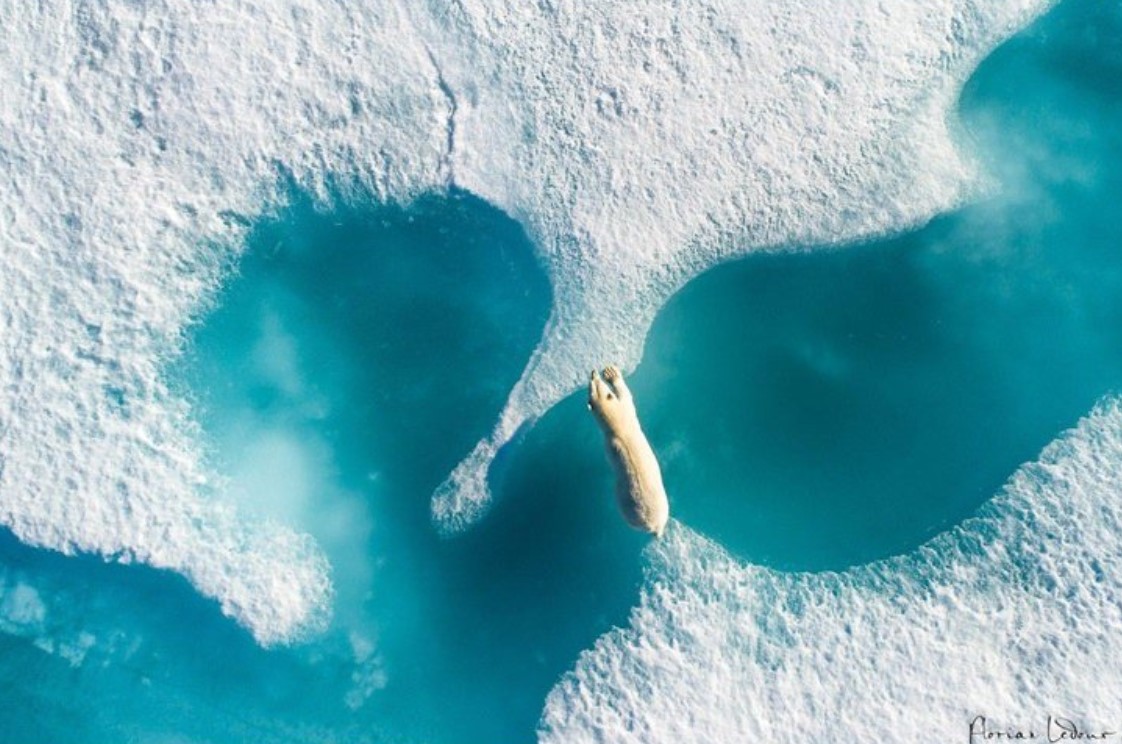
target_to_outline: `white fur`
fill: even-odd
[[[626,521],[635,528],[642,529],[661,537],[669,517],[669,507],[657,459],[640,425],[632,396],[618,368],[610,366],[603,370],[602,377],[593,369],[589,386],[589,406],[605,434],[608,455],[616,474],[616,494],[619,507]]]

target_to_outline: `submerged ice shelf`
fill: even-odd
[[[352,684],[310,684],[305,693],[331,715],[383,734],[422,740],[511,741],[531,731],[549,688],[575,655],[609,627],[608,615],[620,623],[634,594],[609,567],[637,559],[608,543],[571,550],[596,529],[588,520],[552,525],[539,476],[517,494],[528,510],[498,515],[469,539],[445,542],[431,529],[427,498],[463,448],[484,432],[544,326],[550,290],[522,230],[503,214],[468,194],[452,192],[408,205],[339,205],[327,212],[299,199],[277,219],[254,228],[248,251],[213,311],[192,331],[183,377],[213,448],[214,469],[229,475],[229,489],[244,512],[298,524],[314,537],[332,563],[335,592],[333,627],[313,648],[331,658],[339,652],[317,650],[342,637],[357,650]],[[589,589],[606,584],[598,602],[584,598]],[[504,713],[496,717],[493,703],[501,699]],[[512,478],[527,467],[516,461]],[[599,567],[601,579],[586,578]]]

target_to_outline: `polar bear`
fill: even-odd
[[[657,459],[640,426],[633,398],[618,368],[614,366],[607,366],[601,375],[594,369],[590,378],[588,408],[595,416],[606,437],[607,451],[616,474],[616,497],[623,516],[630,525],[661,537],[669,517],[669,507]]]

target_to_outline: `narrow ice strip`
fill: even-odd
[[[554,303],[548,328],[489,437],[481,441],[435,493],[431,510],[438,527],[449,533],[469,526],[489,504],[486,471],[499,449],[522,427],[581,384],[588,371],[612,360],[629,369],[638,364],[643,340],[659,307],[691,277],[721,261],[753,251],[845,242],[914,226],[962,200],[978,184],[971,166],[954,147],[947,120],[961,84],[985,53],[1047,6],[1046,0],[990,2],[933,0],[888,6],[874,1],[829,5],[781,0],[692,3],[526,3],[461,3],[419,20],[450,89],[457,92],[456,181],[520,219],[538,245],[553,282]]]
[[[1047,448],[1036,463],[1023,467],[978,516],[905,556],[837,574],[784,574],[737,562],[717,546],[681,525],[649,550],[651,561],[640,604],[627,627],[604,635],[548,695],[539,731],[542,742],[557,742],[866,741],[967,741],[970,720],[985,714],[992,730],[1034,730],[1044,740],[1047,715],[1071,718],[1085,731],[1117,730],[1117,702],[1122,693],[1122,637],[1122,508],[1116,498],[1122,487],[1122,400],[1105,401],[1073,430]]]
[[[265,644],[291,640],[323,624],[331,598],[329,567],[321,550],[295,526],[251,522],[230,507],[220,484],[204,468],[200,433],[191,426],[188,408],[162,381],[161,370],[179,345],[184,326],[202,310],[231,264],[248,220],[278,205],[284,180],[323,196],[329,174],[340,174],[337,185],[382,199],[402,199],[446,182],[448,106],[426,49],[392,3],[364,3],[360,12],[336,3],[295,2],[171,3],[0,3],[5,39],[0,54],[0,292],[0,523],[32,545],[145,563],[179,572]]]

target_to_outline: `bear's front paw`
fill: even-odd
[[[618,367],[614,365],[609,365],[603,369],[603,376],[604,380],[610,383],[614,383],[622,379],[622,376]]]

